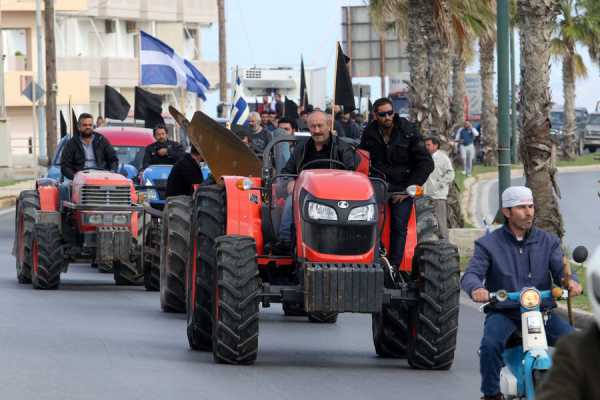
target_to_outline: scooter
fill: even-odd
[[[536,387],[542,382],[552,365],[552,360],[548,348],[544,326],[545,318],[540,309],[540,305],[545,298],[566,299],[569,292],[558,287],[551,290],[541,291],[533,287],[526,287],[518,292],[509,292],[502,290],[490,293],[489,303],[484,304],[481,309],[488,305],[509,300],[520,303],[522,327],[520,335],[517,331],[509,340],[503,355],[504,366],[500,373],[500,388],[506,399],[521,399],[534,400]]]

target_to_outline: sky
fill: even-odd
[[[341,33],[341,6],[368,4],[367,0],[254,0],[225,0],[226,8],[227,38],[227,60],[229,69],[235,66],[248,67],[255,65],[282,65],[299,66],[301,53],[306,66],[317,67],[328,66],[328,85],[329,93],[333,92],[333,69],[335,65],[335,43],[342,40]],[[579,49],[588,67],[588,78],[577,80],[576,93],[576,105],[587,107],[589,112],[594,111],[596,102],[600,100],[600,71],[597,65],[593,65],[586,50]],[[218,60],[218,29],[215,23],[211,28],[203,31],[202,44],[203,57],[208,60]],[[551,68],[551,80],[550,84],[553,101],[557,104],[563,104],[562,89],[562,69],[559,62],[553,62]],[[380,82],[378,78],[353,79],[355,83],[371,84],[372,98],[380,97]],[[204,108],[210,115],[215,115],[218,101],[218,91],[214,90],[209,95]],[[478,66],[476,63],[468,68],[468,72],[477,72]],[[517,75],[519,70],[517,63]]]

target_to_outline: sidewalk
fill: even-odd
[[[9,186],[0,187],[0,209],[4,209],[12,207],[15,205],[17,196],[19,195],[21,191],[30,189],[34,189],[35,185],[35,180],[25,180]]]

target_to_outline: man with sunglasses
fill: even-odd
[[[423,139],[416,125],[394,113],[392,103],[388,98],[380,98],[373,103],[373,119],[364,130],[359,147],[369,152],[371,160],[371,172],[373,176],[379,176],[385,179],[389,185],[388,189],[391,194],[390,202],[391,222],[390,253],[388,259],[392,265],[399,266],[403,257],[407,231],[407,226],[413,203],[412,198],[405,193],[407,187],[413,185],[423,185],[434,168],[433,159],[425,147]]]

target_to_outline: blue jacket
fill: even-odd
[[[506,225],[500,228],[482,237],[475,242],[475,250],[468,267],[461,280],[462,289],[470,296],[473,290],[484,287],[491,292],[503,289],[509,291],[519,291],[524,287],[535,287],[539,290],[550,290],[554,284],[560,287],[563,276],[563,253],[560,246],[560,239],[555,235],[534,227],[528,233],[520,243]],[[495,305],[494,309],[514,309],[519,307],[518,303],[506,301]],[[552,308],[556,306],[554,300],[545,300],[541,308]]]

